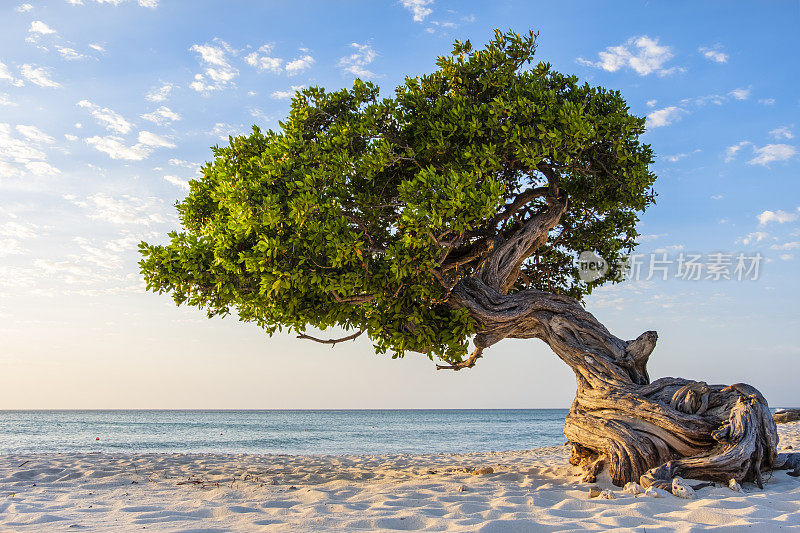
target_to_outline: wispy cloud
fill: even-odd
[[[685,109],[675,106],[670,106],[653,111],[647,115],[646,124],[647,128],[651,129],[666,126],[679,120],[682,114],[686,113]]]
[[[189,181],[181,179],[175,176],[169,175],[165,175],[163,179],[170,183],[183,189],[188,191],[190,188]]]
[[[794,135],[790,127],[784,126],[771,130],[769,133],[769,135],[778,140],[785,139],[793,139]]]
[[[155,87],[146,93],[145,98],[147,101],[160,103],[168,99],[175,86],[170,83],[162,83],[161,87]]]
[[[162,126],[172,122],[178,121],[182,118],[180,115],[169,108],[165,106],[162,106],[150,113],[142,114],[140,117],[146,120]]]
[[[75,6],[80,6],[86,3],[109,4],[114,6],[118,6],[123,3],[127,1],[134,1],[132,0],[68,0],[69,3]],[[140,7],[154,8],[158,7],[159,0],[136,0],[136,2]]]
[[[748,234],[744,237],[736,241],[740,243],[746,246],[752,244],[761,242],[769,238],[771,236],[767,233],[762,231],[758,231],[756,232],[752,232]]]
[[[277,73],[282,72],[284,59],[272,55],[272,45],[268,44],[265,44],[255,51],[247,55],[245,58],[245,62],[259,70]]]
[[[774,222],[779,224],[783,224],[788,222],[792,222],[798,219],[798,212],[788,212],[781,210],[774,211],[770,210],[767,210],[756,216],[760,225],[764,226],[770,223]],[[799,207],[797,211],[800,211]]]
[[[735,99],[740,101],[745,100],[749,98],[751,92],[751,88],[737,88],[729,92],[728,94]]]
[[[36,21],[32,21],[28,31],[32,34],[46,35],[58,33],[45,23],[41,21],[37,20]]]
[[[119,114],[109,108],[102,107],[87,100],[81,100],[76,105],[83,108],[89,109],[91,114],[99,124],[103,126],[109,131],[121,134],[126,134],[131,130],[132,124]]]
[[[175,148],[175,143],[164,137],[147,131],[140,131],[137,138],[140,145],[151,147]]]
[[[749,160],[747,164],[754,165],[760,165],[765,166],[773,162],[786,161],[792,158],[796,155],[797,151],[795,147],[787,144],[768,144],[762,147],[754,147],[755,157]]]
[[[212,44],[196,44],[189,48],[200,56],[200,61],[205,68],[204,72],[195,74],[194,81],[189,85],[194,91],[206,93],[226,88],[230,86],[239,73],[237,69],[230,65],[228,55],[235,51],[223,40],[216,38]]]
[[[414,21],[421,22],[433,12],[431,7],[434,3],[433,0],[400,0],[401,5],[406,9],[412,13]]]
[[[35,126],[27,125],[17,125],[15,128],[18,132],[28,139],[35,142],[41,142],[51,144],[55,142],[55,139],[51,136],[43,132]]]
[[[113,197],[104,193],[98,193],[81,200],[73,195],[65,195],[64,198],[75,205],[84,209],[90,218],[102,220],[117,225],[148,225],[167,222],[167,218],[163,215],[164,203],[161,199],[153,197],[139,197],[125,194],[120,196]]]
[[[54,139],[34,126],[24,125],[19,125],[12,129],[11,125],[6,123],[0,123],[0,179],[7,178],[20,178],[27,175],[32,175],[44,177],[60,174],[60,170],[46,161],[45,146],[54,143]],[[22,137],[17,137],[15,132]]]
[[[52,80],[47,69],[31,64],[23,64],[20,68],[20,72],[23,78],[32,83],[39,86],[49,88],[56,88],[61,87],[61,84]]]
[[[718,63],[726,63],[730,57],[725,53],[721,50],[722,46],[718,44],[713,47],[700,46],[698,50],[705,58],[711,61]]]
[[[361,44],[353,42],[349,45],[354,51],[351,55],[340,58],[338,64],[343,70],[356,76],[365,78],[374,77],[375,73],[366,68],[376,59],[378,53],[368,44]]]
[[[72,48],[59,46],[57,44],[56,49],[63,59],[70,61],[75,60],[79,60],[88,57],[78,52]]]
[[[725,162],[727,163],[732,161],[743,147],[753,144],[748,141],[741,141],[734,145],[728,146],[725,151]]]
[[[664,76],[685,70],[680,67],[672,67],[666,68],[665,64],[674,57],[671,47],[659,44],[658,39],[645,35],[631,38],[623,44],[609,47],[598,53],[598,61],[593,61],[578,57],[577,61],[581,64],[598,68],[611,72],[615,72],[623,68],[630,68],[638,74],[644,76],[654,73],[660,76]]]
[[[24,81],[13,76],[11,72],[6,64],[0,61],[0,80],[6,80],[14,86],[20,86],[24,85]]]
[[[291,90],[278,90],[271,93],[270,97],[274,99],[289,99],[293,97],[297,91],[301,90],[305,87],[302,85],[297,86],[291,86]]]
[[[310,68],[316,61],[310,54],[306,54],[286,63],[285,69],[287,74],[291,76],[297,74],[302,71]]]
[[[85,139],[85,142],[99,151],[105,153],[113,159],[118,160],[138,161],[146,158],[150,155],[151,151],[149,147],[138,144],[131,146],[126,145],[123,138],[116,136],[94,136]]]

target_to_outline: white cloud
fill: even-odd
[[[180,120],[182,116],[165,106],[162,106],[150,113],[141,115],[141,118],[162,126],[171,122]]]
[[[621,45],[609,47],[598,53],[599,60],[595,62],[578,57],[579,64],[596,67],[613,73],[624,67],[630,68],[643,77],[654,72],[660,76],[665,76],[684,69],[678,67],[664,68],[664,64],[675,56],[670,47],[659,44],[658,40],[645,36],[631,37],[627,42]]]
[[[773,98],[769,98],[765,99],[759,99],[758,102],[763,105],[774,105],[775,103],[775,99]]]
[[[781,260],[786,261],[793,259],[795,257],[791,254],[781,254],[779,257]]]
[[[26,240],[36,238],[38,234],[39,226],[29,223],[20,223],[11,221],[0,224],[0,236],[8,237],[18,239]]]
[[[105,48],[101,45],[97,43],[90,43],[88,46],[93,49],[99,52],[104,52],[105,50]]]
[[[55,34],[57,32],[43,22],[36,19],[36,21],[32,21],[28,31],[29,33],[33,33],[41,35]]]
[[[243,125],[235,126],[225,123],[215,123],[214,127],[207,134],[215,136],[224,141],[228,140],[229,136],[235,137],[244,134]]]
[[[665,155],[660,157],[669,162],[676,162],[688,156],[690,154],[686,153],[677,153],[679,154]]]
[[[649,129],[666,126],[680,119],[680,116],[687,112],[683,109],[675,106],[671,106],[650,112],[647,116],[646,125]]]
[[[264,121],[264,122],[268,122],[270,120],[269,116],[264,113],[260,108],[252,108],[249,110],[252,117],[260,119]]]
[[[96,136],[85,139],[85,141],[99,151],[108,154],[112,159],[119,160],[139,161],[147,158],[151,153],[154,148],[174,148],[175,144],[168,139],[147,131],[140,131],[137,137],[137,144],[130,146],[125,143],[123,138],[115,136],[108,136],[104,137]]]
[[[46,157],[44,152],[37,145],[54,143],[54,139],[34,126],[19,125],[14,128],[25,140],[14,137],[10,124],[2,123],[0,127],[0,178],[18,178],[30,174],[38,176],[51,176],[59,174],[60,170],[45,161]]]
[[[737,88],[729,92],[729,95],[737,100],[745,100],[749,97],[751,92],[751,88]]]
[[[64,136],[66,140],[71,141],[77,141],[78,139],[78,137],[74,135],[70,134],[65,134]]]
[[[378,55],[369,44],[361,44],[353,42],[349,46],[355,50],[353,54],[340,58],[338,65],[346,71],[358,77],[372,77],[376,75],[365,67],[371,64]]]
[[[175,176],[165,175],[164,178],[167,182],[182,188],[186,190],[190,190],[189,182],[181,179]]]
[[[757,243],[769,238],[769,234],[765,232],[759,231],[750,233],[739,241],[746,246],[752,243]]]
[[[84,253],[79,256],[75,256],[74,258],[83,262],[89,263],[108,269],[116,269],[122,267],[122,259],[119,254],[111,250],[96,247],[91,245],[89,240],[83,237],[77,237],[72,240],[81,248]]]
[[[753,144],[748,141],[741,141],[734,145],[727,147],[726,150],[725,162],[727,163],[732,161],[735,157],[738,152],[744,147]]]
[[[286,63],[285,69],[288,75],[293,75],[298,73],[311,67],[315,63],[315,59],[310,55],[307,54]]]
[[[216,90],[220,90],[229,86],[234,78],[239,74],[238,70],[230,65],[227,56],[229,53],[233,53],[233,49],[225,42],[219,39],[214,40],[215,45],[207,44],[200,45],[196,44],[189,49],[199,54],[201,63],[204,63],[205,71],[194,75],[194,81],[189,85],[193,90],[206,93]]]
[[[15,11],[22,13],[27,12],[33,9],[32,5],[28,3],[24,3],[22,4],[21,4],[15,8]]]
[[[137,4],[142,7],[153,8],[157,8],[159,0],[137,0]],[[118,6],[127,0],[92,0],[98,4],[109,4],[114,6]],[[69,4],[76,6],[80,5],[84,5],[84,0],[68,0]],[[85,0],[88,1],[93,1],[91,0]]]
[[[22,76],[27,80],[41,87],[56,88],[60,87],[62,85],[52,80],[47,70],[32,64],[23,64],[20,70]]]
[[[724,195],[720,194],[716,194],[709,197],[713,200],[720,200],[724,198]]]
[[[22,247],[22,243],[16,239],[0,239],[0,257],[4,257],[12,255],[22,255],[28,252],[28,250]]]
[[[66,47],[56,46],[56,49],[61,56],[66,60],[77,60],[82,59],[87,57],[82,54],[71,48]]]
[[[775,244],[769,247],[774,250],[789,250],[800,249],[800,241],[794,241],[792,242],[788,242],[780,244]]]
[[[55,140],[54,138],[46,134],[36,127],[28,125],[17,125],[15,128],[18,132],[31,141],[49,143],[47,144],[52,144]]]
[[[293,97],[297,91],[301,90],[305,88],[302,84],[298,86],[291,86],[291,89],[282,91],[281,90],[275,91],[269,96],[274,99],[289,99]]]
[[[748,164],[755,165],[767,165],[773,162],[790,160],[796,153],[796,148],[793,146],[785,144],[769,144],[759,148],[754,146],[754,149],[756,156],[752,159],[748,161]]]
[[[3,106],[16,107],[18,104],[10,100],[10,99],[9,95],[4,93],[0,93],[0,106]]]
[[[655,99],[651,99],[646,102],[646,105],[649,107],[653,107],[657,104],[657,100]]]
[[[773,211],[767,210],[756,216],[762,226],[772,222],[776,222],[782,224],[794,221],[798,219],[798,213],[792,213],[781,210]]]
[[[25,85],[23,81],[14,77],[8,68],[4,63],[0,61],[0,80],[6,80],[14,86],[20,86]]]
[[[173,159],[169,159],[168,163],[173,166],[177,166],[197,170],[200,166],[199,164],[175,158],[171,158]]]
[[[417,22],[422,22],[427,17],[434,11],[429,6],[433,4],[433,0],[399,0],[402,6],[413,14],[413,20]]]
[[[131,224],[136,225],[150,225],[156,223],[163,223],[167,221],[166,217],[162,214],[163,206],[163,201],[155,197],[142,198],[126,195],[115,197],[102,193],[98,193],[88,197],[84,200],[79,200],[73,196],[67,195],[65,199],[82,208],[87,210],[89,218],[102,220],[119,225]]]
[[[271,55],[272,50],[272,46],[266,43],[255,52],[253,52],[245,57],[245,61],[250,65],[260,70],[264,70],[278,73],[282,71],[283,59]]]
[[[89,109],[91,114],[99,124],[103,126],[109,131],[121,134],[126,134],[132,129],[132,124],[119,114],[108,108],[103,108],[93,103],[86,100],[81,100],[76,104],[80,107]]]
[[[151,151],[149,147],[139,144],[132,146],[128,146],[124,144],[124,139],[119,137],[111,136],[102,137],[98,136],[94,136],[84,140],[90,145],[99,151],[105,153],[115,160],[125,160],[136,161],[145,159],[150,155]]]
[[[717,45],[711,48],[702,46],[701,45],[698,49],[699,52],[703,54],[704,57],[712,61],[719,63],[727,63],[729,56],[725,53],[720,50],[721,46]]]
[[[0,161],[19,163],[25,163],[36,160],[45,160],[45,153],[33,146],[28,142],[13,137],[10,124],[5,123],[0,123]]]
[[[790,139],[794,138],[794,135],[790,128],[786,126],[782,126],[775,129],[769,132],[772,137],[779,140],[784,139]]]
[[[147,131],[140,131],[137,138],[139,144],[144,146],[155,147],[174,148],[176,145],[169,140],[163,137]]]
[[[189,49],[200,55],[202,61],[211,65],[224,67],[228,67],[229,65],[226,58],[226,49],[222,47],[214,46],[208,44],[200,45],[195,44]]]
[[[175,87],[172,83],[163,83],[160,87],[156,87],[150,90],[145,96],[146,100],[153,102],[162,102],[166,100]]]
[[[30,172],[35,175],[40,176],[54,176],[60,174],[61,172],[59,169],[43,161],[33,161],[31,162],[25,163],[25,168]]]

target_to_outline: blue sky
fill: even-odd
[[[658,201],[641,220],[642,254],[666,254],[674,269],[681,254],[762,254],[758,280],[698,280],[645,278],[598,290],[586,305],[620,337],[633,338],[649,328],[659,330],[660,342],[651,359],[651,376],[674,375],[725,383],[748,381],[762,390],[774,405],[800,405],[793,368],[798,357],[800,234],[800,101],[798,81],[800,2],[649,2],[639,3],[406,0],[361,2],[106,0],[32,0],[27,3],[3,2],[0,12],[0,321],[0,408],[68,407],[237,408],[364,407],[567,407],[574,393],[574,377],[541,342],[507,341],[492,348],[474,370],[456,373],[434,372],[432,363],[420,355],[400,362],[375,355],[365,340],[333,350],[280,335],[272,338],[232,318],[208,321],[199,310],[175,308],[168,297],[145,293],[138,272],[136,242],[158,240],[177,225],[172,206],[210,153],[209,147],[256,125],[277,130],[295,87],[317,85],[338,89],[358,76],[379,83],[387,96],[405,77],[432,71],[436,56],[447,52],[455,38],[484,44],[495,28],[540,31],[538,57],[589,82],[622,91],[634,113],[649,117],[645,140],[655,148]]]

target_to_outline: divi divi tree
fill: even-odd
[[[398,358],[415,351],[439,362],[436,368],[458,370],[473,367],[490,347],[506,338],[541,339],[576,373],[577,395],[566,419],[565,433],[572,446],[571,463],[584,467],[589,482],[606,466],[617,486],[632,480],[667,488],[672,477],[761,482],[764,470],[797,467],[796,455],[777,455],[777,431],[764,397],[749,385],[723,386],[677,378],[650,380],[646,367],[658,335],[650,330],[633,341],[616,338],[583,307],[580,300],[600,284],[621,281],[615,268],[597,279],[582,280],[575,262],[580,251],[592,250],[611,264],[621,261],[636,245],[638,216],[654,202],[651,146],[641,143],[645,119],[632,115],[620,92],[591,86],[533,61],[537,36],[498,32],[481,51],[457,40],[450,55],[438,58],[436,72],[408,79],[385,99],[374,84],[356,80],[352,87],[330,92],[316,86],[296,93],[281,129],[230,138],[228,146],[218,147],[177,208],[183,228],[167,245],[141,244],[141,267],[149,290],[171,293],[176,303],[201,307],[211,316],[233,313],[271,333],[286,328],[307,339],[335,344],[365,334],[378,352]],[[307,328],[349,330],[344,338],[325,340],[306,334]]]

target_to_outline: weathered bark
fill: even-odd
[[[620,486],[630,481],[667,488],[674,476],[725,482],[735,478],[738,482],[753,481],[762,487],[762,473],[775,468],[796,469],[800,466],[800,454],[777,454],[777,430],[764,397],[753,387],[743,384],[724,386],[677,378],[661,378],[651,383],[645,366],[657,340],[656,332],[649,331],[632,341],[624,341],[614,336],[574,299],[531,289],[504,295],[507,284],[502,277],[483,274],[460,280],[451,293],[451,303],[467,308],[480,327],[475,339],[476,351],[467,363],[446,368],[460,368],[472,366],[485,348],[505,338],[539,338],[576,372],[577,394],[566,420],[565,434],[572,445],[572,463],[584,467],[586,481],[592,481],[604,467],[608,467],[613,483]],[[513,258],[499,264],[509,266],[519,262]]]

